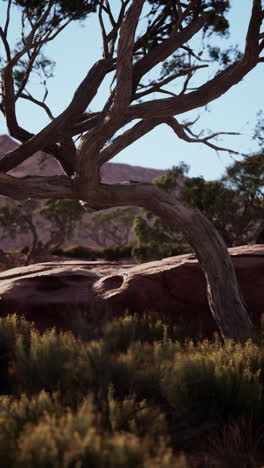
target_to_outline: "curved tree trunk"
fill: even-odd
[[[207,292],[208,300],[211,311],[223,338],[232,337],[232,338],[243,339],[249,336],[252,329],[253,325],[249,317],[240,293],[234,267],[226,246],[221,236],[211,223],[199,210],[177,201],[174,205],[162,202],[157,204],[154,211],[171,223],[179,227],[179,222],[175,222],[176,217],[180,219],[181,231],[194,250],[204,272],[207,283]]]
[[[180,230],[195,252],[205,275],[207,283],[207,290],[209,306],[223,338],[231,337],[238,339],[244,339],[250,335],[253,326],[241,296],[233,264],[224,241],[214,227],[200,211],[181,201],[173,193],[165,192],[151,184],[129,183],[114,185],[101,185],[88,193],[83,193],[83,199],[87,199],[89,206],[96,208],[106,208],[116,206],[123,206],[134,205],[144,207],[174,225]]]

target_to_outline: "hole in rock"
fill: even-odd
[[[116,289],[120,288],[122,286],[123,282],[124,281],[123,276],[117,275],[113,276],[112,276],[105,279],[103,284],[105,289],[107,290]]]

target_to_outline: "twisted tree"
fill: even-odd
[[[252,9],[243,53],[239,54],[235,49],[226,52],[209,44],[214,35],[226,34],[229,25],[226,16],[230,1],[214,0],[122,0],[115,2],[104,0],[1,0],[1,11],[7,11],[0,32],[4,55],[1,59],[1,73],[2,87],[0,109],[5,116],[10,135],[22,143],[16,150],[3,155],[0,159],[0,194],[19,200],[31,198],[46,199],[66,198],[82,200],[90,207],[96,210],[119,206],[139,205],[174,223],[194,249],[206,276],[210,307],[223,337],[243,338],[249,334],[252,324],[240,295],[233,266],[223,240],[212,225],[199,211],[182,202],[172,193],[166,192],[151,184],[134,183],[106,185],[100,182],[100,167],[125,148],[161,124],[167,124],[175,133],[177,137],[190,142],[199,142],[220,149],[213,140],[215,133],[202,138],[192,128],[194,122],[180,123],[175,116],[201,107],[218,98],[226,92],[264,59],[261,55],[264,47],[264,37],[261,27],[264,16],[261,0],[252,0]],[[103,57],[88,71],[65,110],[55,118],[45,99],[39,101],[29,90],[30,77],[35,69],[48,78],[52,73],[52,62],[43,55],[43,49],[47,43],[55,39],[70,22],[84,18],[89,14],[97,15],[102,38]],[[16,178],[6,173],[40,150],[45,151],[58,160],[65,174],[61,176]],[[43,108],[51,120],[49,124],[33,135],[19,124],[16,111],[17,101],[25,99]],[[209,43],[205,52],[211,59],[219,61],[219,68],[213,78],[190,89],[190,82],[199,70],[210,65],[207,61],[203,61],[202,44]],[[103,108],[94,112],[86,111],[108,74],[112,74],[112,85]],[[21,40],[12,51],[9,38],[13,7],[19,9],[21,16]],[[161,99],[153,99],[153,92],[161,94]],[[171,83],[177,84],[172,92]],[[79,135],[78,144],[73,139]]]

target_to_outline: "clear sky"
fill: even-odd
[[[256,143],[251,139],[256,119],[256,113],[264,107],[263,78],[264,64],[260,64],[240,83],[219,99],[209,105],[208,110],[199,109],[192,114],[192,118],[201,115],[196,130],[209,129],[216,131],[239,131],[242,135],[224,137],[216,143],[245,153],[257,150]],[[55,76],[49,83],[49,94],[47,102],[55,115],[62,111],[69,102],[76,88],[94,62],[101,57],[101,42],[94,15],[84,23],[76,23],[69,26],[45,51],[50,58],[56,61]],[[183,160],[191,166],[189,176],[203,176],[207,179],[214,179],[219,177],[223,174],[225,166],[233,161],[227,153],[218,154],[201,144],[191,144],[178,140],[174,133],[163,124],[118,155],[113,161],[148,167],[163,169],[169,168]],[[243,48],[245,35],[253,0],[231,0],[232,8],[229,15],[231,26],[231,41]],[[30,131],[37,132],[48,123],[45,112],[24,101],[18,107],[18,116],[20,124]],[[92,104],[92,110],[99,110],[103,103],[103,94],[107,89],[107,84],[102,93],[98,95]],[[37,97],[41,95],[37,79],[32,85],[31,89]],[[0,133],[7,133],[4,120],[1,115],[0,120]],[[11,31],[14,38],[18,26],[17,22]],[[203,75],[204,79],[209,76],[207,71]],[[179,115],[179,120],[187,118]],[[13,19],[18,20],[14,12]]]

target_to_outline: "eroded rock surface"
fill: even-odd
[[[5,271],[0,274],[1,314],[14,313],[24,314],[28,319],[33,321],[41,331],[54,326],[58,329],[78,332],[87,323],[97,324],[103,317],[118,316],[126,310],[131,311],[158,310],[171,317],[175,323],[190,326],[203,335],[212,333],[216,327],[207,303],[205,281],[199,263],[190,255],[183,255],[138,265],[96,261],[57,261],[37,264]],[[264,245],[253,245],[234,248],[230,250],[236,270],[241,290],[252,318],[257,322],[264,311]]]

